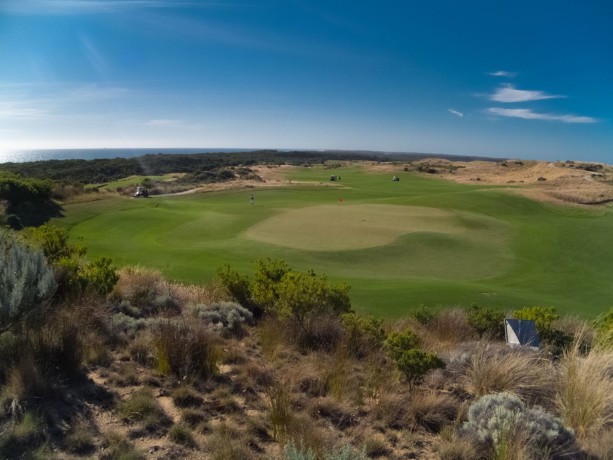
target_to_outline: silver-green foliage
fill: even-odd
[[[253,324],[253,314],[247,309],[235,302],[217,302],[210,305],[198,304],[189,305],[188,308],[193,315],[198,317],[206,323],[211,325],[216,329],[223,333],[238,335],[242,334],[244,325]]]
[[[57,286],[54,280],[53,271],[46,263],[43,253],[21,244],[6,232],[0,231],[0,333],[7,331],[36,311],[42,308],[55,292]]]
[[[541,458],[571,458],[578,450],[573,429],[566,428],[561,420],[539,406],[528,408],[517,396],[507,393],[499,393],[484,396],[472,404],[468,413],[468,421],[461,427],[461,434],[472,439],[482,446],[491,449],[496,453],[502,450],[507,450],[513,441],[521,443],[521,447],[533,453],[548,454]]]

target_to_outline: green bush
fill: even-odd
[[[412,331],[408,330],[401,332],[391,333],[385,342],[385,346],[388,353],[393,359],[398,360],[405,350],[418,348],[420,345],[420,340]]]
[[[292,271],[284,261],[267,258],[266,260],[258,260],[256,263],[256,270],[254,276],[254,281],[251,288],[251,294],[254,301],[261,309],[269,311],[275,309],[279,299],[278,289],[282,279],[286,274]]]
[[[554,328],[554,322],[561,317],[556,312],[554,307],[532,306],[513,311],[514,318],[525,320],[534,320],[540,338],[544,345],[548,347],[550,352],[555,356],[559,356],[573,344],[573,336],[563,331]]]
[[[505,314],[502,312],[493,308],[476,305],[473,305],[467,309],[467,318],[470,326],[471,326],[478,332],[481,337],[486,336],[500,340],[504,339],[504,324]]]
[[[601,315],[595,320],[593,324],[596,335],[596,344],[604,348],[609,349],[613,348],[613,307],[605,313]]]
[[[342,324],[345,333],[347,350],[358,358],[363,358],[374,351],[382,348],[385,340],[385,332],[382,327],[383,320],[356,313],[347,313],[342,315]]]
[[[26,229],[22,234],[24,241],[37,248],[41,248],[48,263],[54,267],[56,280],[59,285],[59,295],[65,298],[79,296],[87,292],[95,292],[102,296],[111,292],[119,277],[110,259],[106,257],[97,258],[89,262],[85,259],[86,247],[79,245],[70,244],[68,230],[46,224],[39,227]]]
[[[321,315],[329,315],[338,316],[349,311],[351,307],[348,292],[350,287],[344,284],[333,285],[329,283],[326,276],[318,277],[312,272],[307,273],[289,272],[284,275],[276,288],[278,299],[272,309],[276,313],[282,318],[289,318],[304,330],[310,317]]]
[[[257,317],[261,316],[263,309],[252,300],[251,288],[251,284],[248,277],[240,274],[232,269],[230,265],[226,264],[219,268],[217,272],[219,278],[223,286],[234,299],[243,307],[248,309]]]
[[[525,307],[513,311],[513,316],[515,319],[526,320],[533,320],[538,331],[541,336],[541,338],[553,329],[553,322],[559,318],[559,316],[556,312],[554,307],[533,306],[531,307]]]
[[[99,257],[84,265],[81,271],[81,277],[86,290],[88,289],[96,292],[101,295],[105,295],[110,293],[117,282],[119,278],[115,266],[112,265],[112,259],[105,257]]]
[[[42,253],[17,242],[8,234],[0,229],[0,334],[14,327],[34,314],[42,310],[55,292],[57,286],[54,280],[52,268],[48,267]]]
[[[388,353],[396,363],[399,369],[405,376],[410,385],[415,385],[421,382],[426,374],[431,370],[445,367],[444,363],[440,358],[435,355],[419,349],[419,340],[415,334],[408,330],[403,332],[391,334],[385,342],[385,345]]]
[[[405,376],[410,384],[413,385],[420,383],[429,371],[436,369],[444,368],[445,364],[438,356],[419,349],[411,349],[402,352],[396,360],[396,363],[399,369]]]
[[[431,308],[421,305],[409,313],[411,317],[415,318],[418,322],[424,325],[430,324],[436,316],[436,312]]]

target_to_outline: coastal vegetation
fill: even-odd
[[[132,199],[115,190],[143,183],[132,178],[95,193],[76,186],[68,199],[53,201],[55,184],[14,175],[4,176],[15,188],[48,184],[42,201],[56,203],[64,217],[36,227],[0,229],[0,458],[194,458],[330,459],[369,458],[514,459],[611,458],[613,451],[612,310],[606,280],[611,277],[606,239],[612,223],[609,207],[586,208],[539,202],[498,186],[443,181],[404,163],[375,167],[343,161],[315,166],[237,165],[230,168],[248,168],[262,180],[235,178],[236,187],[203,189],[203,193]],[[504,318],[533,320],[541,337],[541,348],[509,347],[504,341]],[[172,182],[183,175],[175,171],[151,180]],[[5,198],[5,209],[21,200]],[[329,183],[329,168],[340,180]]]

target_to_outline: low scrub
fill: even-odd
[[[203,320],[207,324],[211,325],[215,329],[225,336],[229,336],[242,337],[245,333],[245,326],[253,324],[253,315],[249,310],[234,302],[217,302],[210,305],[198,304],[187,305],[187,309],[188,313]]]
[[[477,445],[486,450],[491,452],[492,458],[503,459],[538,458],[571,458],[579,452],[573,431],[565,427],[562,421],[538,406],[529,408],[517,397],[508,393],[500,393],[493,395],[487,395],[474,402],[468,412],[468,421],[464,423],[461,429],[462,436],[469,438]]]
[[[171,320],[162,320],[152,328],[152,333],[156,364],[158,371],[165,375],[172,375],[181,380],[198,378],[207,379],[216,373],[219,360],[221,356],[217,337],[202,324],[188,322],[184,320],[175,321]]]

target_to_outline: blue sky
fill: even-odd
[[[521,0],[505,1],[409,0],[351,1],[317,0],[0,0],[0,149],[146,147],[352,149],[423,152],[563,160],[613,161],[613,3],[607,0]]]

